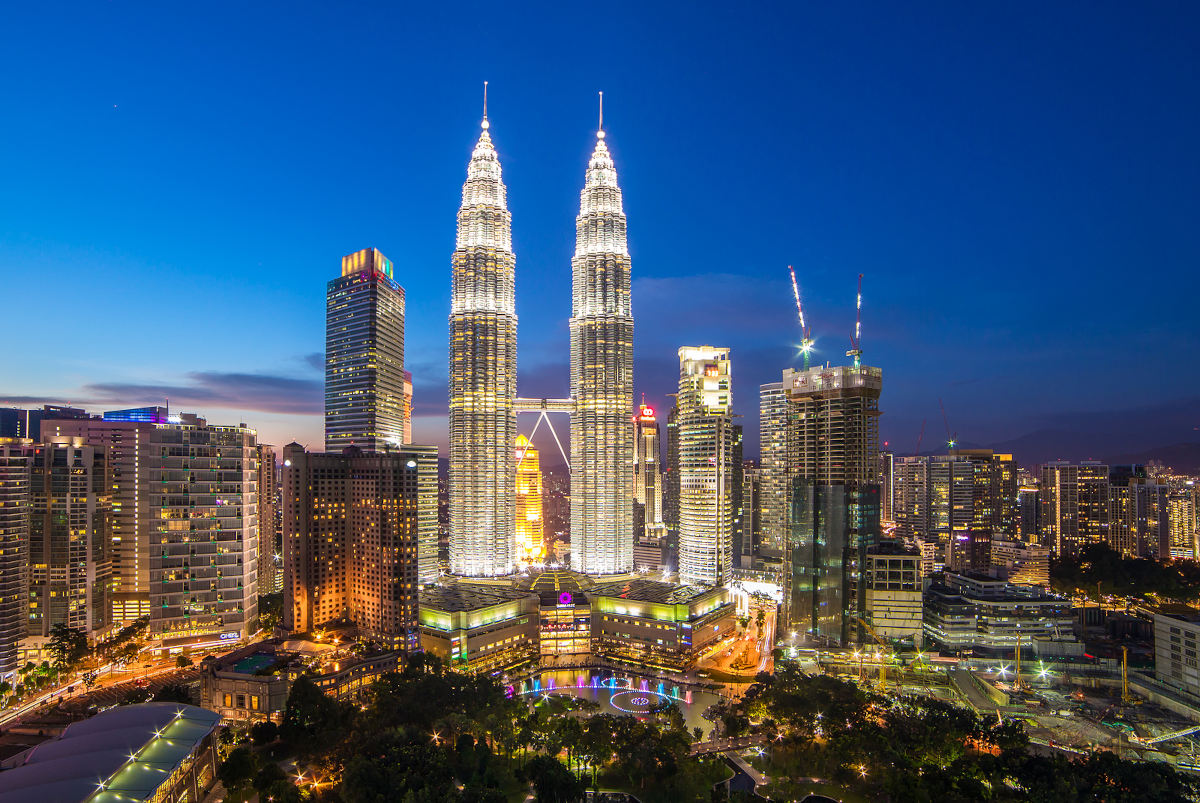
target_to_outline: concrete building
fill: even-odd
[[[28,558],[28,590],[27,635],[47,637],[57,624],[83,631],[92,640],[105,638],[111,629],[109,593],[112,582],[110,476],[104,448],[88,444],[78,437],[54,436],[30,447]]]
[[[663,474],[661,465],[660,436],[655,408],[642,403],[635,418],[634,483],[634,493],[635,511],[639,505],[642,512],[641,526],[635,529],[635,537],[659,540],[666,532],[663,513]]]
[[[995,536],[992,541],[991,550],[991,561],[994,572],[998,577],[1016,585],[1039,586],[1045,588],[1049,587],[1049,574],[1050,552],[1049,548],[1040,544],[1009,540],[1001,536]]]
[[[781,557],[787,538],[789,492],[788,463],[788,421],[789,409],[782,383],[775,382],[760,385],[760,470],[759,513],[761,546],[764,554]]]
[[[1200,670],[1197,656],[1200,649],[1197,644],[1200,639],[1200,611],[1180,604],[1159,606],[1153,617],[1154,637],[1155,675],[1159,681],[1200,697]]]
[[[633,569],[633,521],[629,496],[633,481],[634,430],[629,424],[633,409],[633,318],[631,302],[631,268],[622,195],[602,124],[588,165],[576,223],[576,247],[572,262],[572,315],[568,322],[570,337],[570,393],[575,405],[571,418],[571,559],[574,570],[594,574],[614,574]]]
[[[109,492],[112,512],[111,540],[112,587],[110,593],[112,623],[118,628],[150,614],[150,556],[152,535],[157,539],[150,507],[151,463],[161,458],[163,445],[160,441],[158,427],[182,419],[161,406],[106,412],[103,419],[92,418],[46,419],[42,423],[48,437],[78,437],[105,450],[111,479]]]
[[[376,249],[363,249],[342,258],[341,275],[328,283],[326,312],[325,395],[325,450],[334,453],[353,445],[366,452],[384,451],[405,443],[406,417],[404,346],[405,293],[393,276],[393,263]]]
[[[450,667],[486,672],[512,668],[532,662],[539,657],[539,621],[538,598],[536,593],[511,587],[461,583],[427,588],[420,593],[420,637],[423,651],[440,657]]]
[[[861,582],[865,585],[865,600],[866,618],[880,637],[886,640],[907,642],[919,649],[923,642],[923,594],[924,580],[921,567],[921,555],[919,549],[909,549],[894,541],[883,541],[868,550]]]
[[[203,648],[248,637],[258,630],[258,454],[255,431],[244,426],[217,426],[189,413],[155,426],[152,436],[154,446],[148,464],[148,502],[151,545],[149,555],[150,634],[165,647]]]
[[[511,451],[516,440],[517,322],[515,307],[515,257],[512,250],[511,221],[498,157],[490,136],[485,111],[481,134],[471,156],[458,215],[456,244],[452,259],[449,386],[449,560],[451,573],[469,576],[508,575],[517,565],[515,526],[515,464]]]
[[[30,465],[32,440],[24,438],[0,438],[0,676],[6,676],[18,668],[18,644],[25,634],[28,611],[27,583],[28,573],[28,543],[30,508]]]
[[[412,650],[418,648],[417,613],[419,585],[436,579],[437,499],[437,447],[407,445],[386,454],[367,454],[352,448],[341,454],[308,453],[296,443],[284,447],[284,588],[283,627],[292,632],[306,632],[337,619],[349,619],[362,631],[393,649]]]
[[[761,515],[762,471],[750,460],[745,460],[742,465],[741,480],[741,512],[733,536],[733,563],[735,574],[740,570],[759,570],[763,568],[761,549]]]
[[[788,404],[787,455],[791,495],[788,513],[789,539],[784,561],[783,625],[818,639],[841,643],[865,638],[857,619],[866,616],[866,586],[858,581],[868,552],[881,538],[878,420],[883,373],[877,368],[862,366],[856,360],[855,365],[783,371],[782,385]]]
[[[538,451],[524,435],[519,435],[516,444],[516,483],[515,506],[516,535],[518,547],[518,561],[522,566],[544,563],[546,555],[544,544],[543,484]]]
[[[1200,559],[1200,522],[1197,515],[1198,507],[1198,496],[1196,487],[1192,485],[1172,490],[1168,497],[1168,514],[1170,553],[1171,558]]]
[[[274,447],[266,444],[257,444],[257,462],[258,520],[259,524],[258,577],[260,595],[282,592],[282,547],[277,523],[281,522],[278,494],[279,482],[279,471]]]
[[[987,656],[1013,656],[1019,642],[1022,648],[1031,647],[1038,652],[1062,652],[1078,646],[1073,631],[1074,621],[1070,599],[1053,595],[1032,586],[1015,585],[989,576],[975,573],[962,574],[946,572],[941,580],[927,586],[924,610],[925,640],[945,652],[967,652]]]
[[[1109,534],[1110,512],[1109,489],[1109,466],[1091,461],[1075,464],[1058,461],[1042,465],[1039,487],[1040,540],[1057,555],[1067,556],[1075,553],[1086,544],[1107,541]]]
[[[1109,510],[1108,543],[1116,550],[1127,556],[1166,560],[1171,557],[1169,510],[1169,487],[1156,481],[1147,475],[1145,467],[1140,465],[1110,466],[1109,473]]]
[[[679,578],[683,585],[724,586],[732,578],[733,490],[734,475],[731,370],[729,349],[701,346],[679,348],[680,376],[677,402],[679,409],[680,509],[679,551]]]

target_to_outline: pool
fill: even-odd
[[[243,674],[252,674],[260,669],[272,665],[276,659],[275,655],[264,653],[255,653],[241,659],[234,664],[233,671]]]

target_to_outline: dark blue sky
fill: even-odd
[[[965,4],[518,4],[161,4],[87,3],[8,7],[0,34],[0,267],[4,288],[0,396],[13,404],[68,400],[98,408],[159,402],[257,426],[265,440],[320,443],[324,287],[345,253],[373,245],[392,258],[408,296],[407,358],[417,382],[418,440],[443,444],[450,262],[458,197],[480,117],[480,84],[491,81],[490,116],[514,215],[522,395],[565,395],[573,219],[595,128],[595,91],[605,90],[607,128],[625,195],[633,267],[638,390],[659,404],[677,381],[677,346],[705,343],[733,348],[736,407],[757,430],[757,387],[793,361],[798,338],[785,265],[795,264],[821,359],[841,360],[852,327],[855,276],[863,272],[865,360],[885,370],[883,434],[907,452],[927,419],[925,449],[944,439],[939,397],[960,440],[989,445],[1041,430],[1091,432],[1066,458],[1198,439],[1200,206],[1200,7],[1193,3]]]

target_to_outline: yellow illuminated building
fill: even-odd
[[[523,564],[544,563],[545,555],[543,532],[542,479],[538,451],[524,435],[519,435],[516,442],[516,534],[519,561]]]

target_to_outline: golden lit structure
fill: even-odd
[[[516,442],[516,514],[515,519],[518,559],[522,565],[543,563],[545,558],[543,535],[542,477],[538,451],[524,435],[519,435]]]

